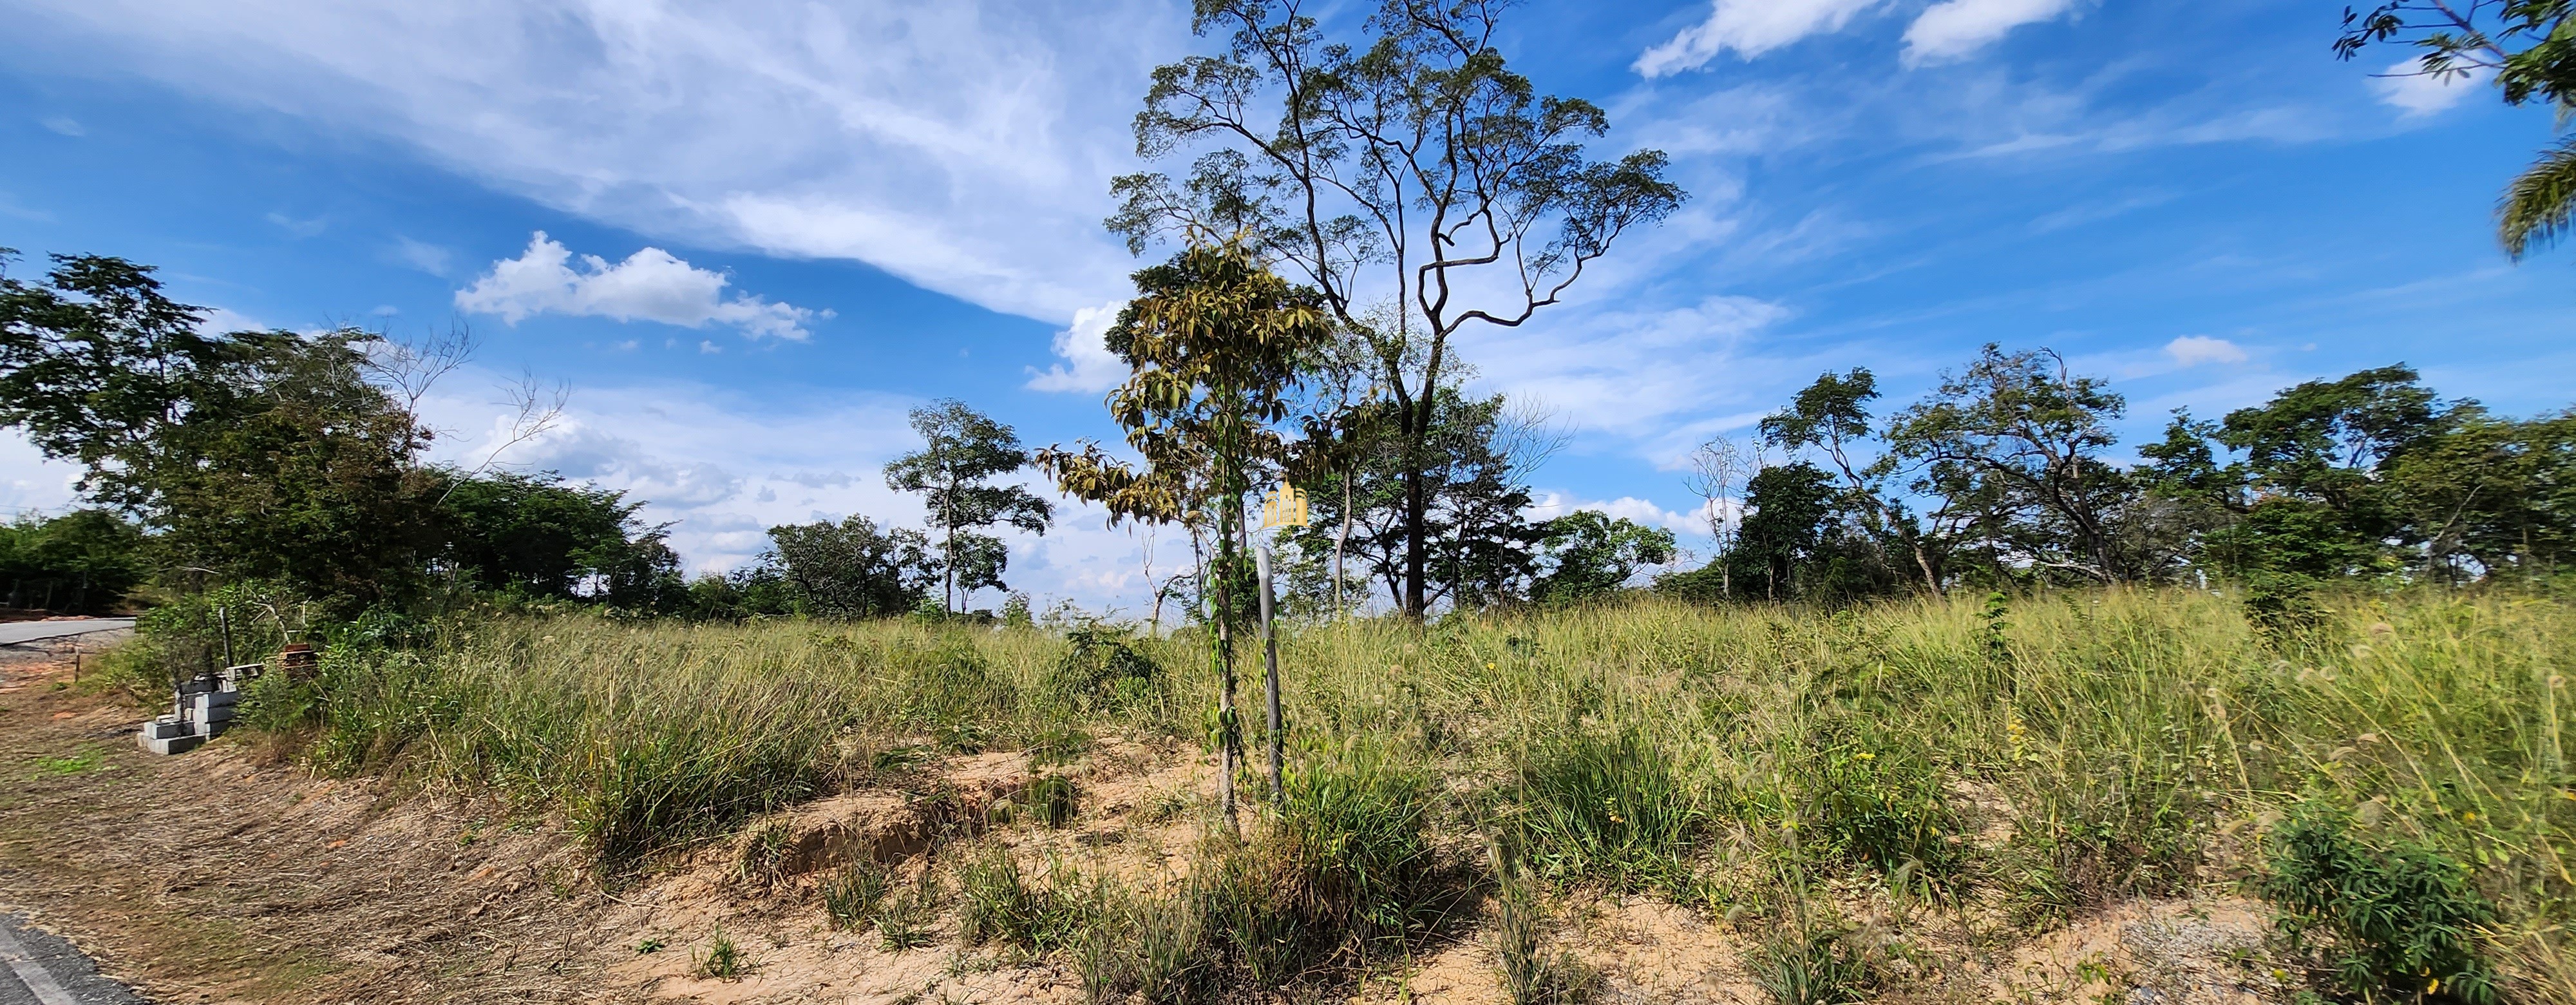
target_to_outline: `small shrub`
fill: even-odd
[[[851,863],[825,882],[821,891],[827,913],[835,927],[855,930],[871,921],[890,888],[890,878],[886,869],[872,858],[861,858]]]
[[[1064,727],[1050,727],[1041,730],[1025,747],[1032,768],[1073,764],[1092,747],[1092,738],[1081,730]]]
[[[967,640],[952,638],[932,649],[899,654],[897,661],[902,700],[897,714],[904,725],[931,733],[943,748],[960,754],[983,751],[992,741],[991,723],[1017,706],[1018,693],[1009,681],[992,673],[980,652]]]
[[[1048,828],[1063,828],[1077,816],[1079,795],[1076,785],[1070,778],[1059,775],[1046,775],[1035,779],[1019,798],[1019,802],[1026,808],[1031,817]]]
[[[1423,923],[1432,905],[1431,850],[1422,825],[1431,787],[1417,766],[1395,764],[1374,753],[1357,753],[1290,771],[1285,782],[1285,800],[1275,824],[1247,844],[1220,849],[1195,877],[1194,895],[1207,933],[1253,986],[1273,987],[1298,976],[1366,962],[1379,942],[1398,942]]]
[[[1141,702],[1160,689],[1163,675],[1160,666],[1137,649],[1128,630],[1096,623],[1081,625],[1066,632],[1067,650],[1048,672],[1041,687],[1049,698],[1070,708],[1089,713],[1120,711]]]
[[[2019,820],[2011,853],[2013,913],[2022,924],[2041,928],[2130,895],[2160,896],[2178,893],[2189,884],[2203,856],[2202,836],[2186,807],[2193,804],[2186,794],[2173,794],[2151,804],[2133,794],[2104,794],[2079,790],[2043,794],[2036,813]]]
[[[2364,997],[2426,998],[2483,1005],[2498,999],[2494,973],[2478,949],[2476,930],[2494,922],[2494,908],[2471,884],[2462,864],[2428,848],[2402,843],[2382,851],[2352,835],[2350,817],[2338,811],[2308,809],[2286,821],[2272,836],[2271,872],[2260,884],[2264,896],[2284,911],[2280,927],[2297,945],[2320,931],[2331,940],[2322,950],[2340,990]]]
[[[1808,760],[1801,776],[1804,816],[1812,825],[1812,832],[1840,856],[1893,877],[1901,873],[1918,877],[1938,895],[1955,895],[1969,864],[1958,813],[1949,804],[1940,775],[1918,759],[1896,754],[1881,756],[1865,750],[1834,749]]]

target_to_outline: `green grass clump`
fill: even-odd
[[[821,893],[827,915],[836,928],[856,929],[872,922],[879,906],[884,900],[891,886],[891,879],[885,867],[873,859],[863,857],[848,864],[822,883]]]
[[[1705,828],[1706,811],[1677,777],[1668,754],[1634,730],[1609,736],[1581,733],[1536,748],[1521,767],[1518,788],[1513,793],[1536,867],[1543,874],[1556,879],[1596,878],[1624,888],[1682,890],[1688,883],[1697,835]]]
[[[2576,664],[2576,602],[2535,592],[2353,589],[2318,593],[2297,625],[2250,622],[2243,597],[2144,588],[1895,600],[1831,614],[1785,607],[1704,608],[1654,600],[1409,624],[1388,618],[1286,626],[1279,641],[1298,785],[1288,814],[1211,856],[1188,911],[1146,899],[1161,963],[1101,949],[1102,978],[1128,991],[1342,967],[1421,929],[1420,905],[1442,894],[1435,835],[1517,828],[1535,874],[1552,884],[1656,891],[1677,900],[1777,905],[1805,889],[1901,888],[2011,900],[2028,926],[2047,926],[2122,897],[2180,892],[2217,870],[2270,875],[2262,831],[2302,804],[2372,807],[2366,843],[2443,855],[2494,913],[2468,934],[2506,997],[2574,999],[2576,779],[2565,750]],[[1203,639],[926,623],[633,624],[573,616],[489,620],[415,651],[332,654],[309,704],[262,727],[305,731],[307,757],[323,770],[404,772],[488,789],[561,816],[607,860],[632,860],[881,773],[880,750],[916,769],[949,750],[1024,750],[1047,762],[1080,758],[1088,735],[1195,746],[1215,699]],[[1805,888],[1775,878],[1791,874],[1835,880]]]
[[[960,871],[959,886],[964,905],[961,935],[971,943],[1000,942],[1033,952],[1050,952],[1073,943],[1093,916],[1091,898],[1081,892],[1079,878],[1071,868],[1060,864],[1052,870],[1049,885],[1034,884],[1005,849],[992,848],[967,863]]]
[[[105,766],[104,753],[96,748],[87,748],[71,754],[57,757],[39,757],[34,760],[35,769],[34,776],[38,778],[76,775],[97,770]]]
[[[1855,932],[1828,926],[1805,929],[1793,927],[1776,934],[1763,948],[1752,968],[1753,979],[1783,1005],[1853,1005],[1867,1001],[1882,982],[1870,948],[1856,944]]]
[[[1494,947],[1504,990],[1513,1005],[1574,1005],[1588,998],[1598,977],[1571,952],[1556,946],[1548,931],[1536,884],[1528,873],[1522,850],[1509,840],[1494,842],[1487,855],[1494,872]]]
[[[1920,759],[1895,752],[1883,756],[1864,749],[1839,748],[1817,752],[1797,768],[1802,818],[1811,823],[1809,836],[1827,851],[1888,876],[1917,877],[1936,894],[1955,893],[1972,867],[1960,817],[1944,789],[1941,775]]]
[[[748,956],[719,925],[713,932],[708,947],[704,953],[696,958],[696,971],[700,976],[718,979],[732,979],[740,977],[750,969]]]

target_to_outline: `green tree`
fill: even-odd
[[[58,256],[42,285],[0,276],[0,422],[24,430],[48,457],[76,460],[87,468],[82,487],[91,497],[141,517],[164,566],[211,569],[234,577],[280,580],[340,611],[403,596],[416,587],[438,536],[431,498],[440,480],[419,463],[430,434],[396,398],[370,379],[370,354],[380,338],[351,328],[309,335],[280,331],[201,335],[202,311],[167,299],[149,268],[101,256]]]
[[[1540,530],[1545,568],[1531,585],[1532,600],[1546,604],[1567,604],[1600,597],[1620,590],[1641,568],[1673,562],[1677,548],[1674,535],[1669,529],[1645,527],[1625,518],[1614,519],[1596,511],[1577,511],[1548,521]]]
[[[2389,466],[2388,481],[2401,498],[2411,536],[2424,542],[2424,562],[2450,580],[2505,574],[2525,579],[2546,579],[2576,565],[2576,410],[2525,421],[2498,419],[2472,407],[2457,415],[2448,434],[2408,451]]]
[[[1030,461],[1011,427],[996,422],[952,398],[912,410],[909,422],[925,441],[924,449],[899,457],[883,469],[890,488],[924,495],[929,527],[939,535],[946,610],[954,612],[963,596],[983,587],[1008,588],[1000,577],[1007,565],[1008,549],[1002,540],[976,531],[1004,521],[1026,532],[1043,535],[1054,512],[1050,504],[1017,485],[989,485],[991,479],[1021,470]]]
[[[1765,600],[1784,601],[1798,597],[1799,570],[1820,553],[1839,495],[1830,476],[1813,464],[1804,461],[1762,468],[1748,480],[1745,499],[1747,510],[1728,560],[1736,564],[1732,580],[1738,590]]]
[[[24,516],[0,527],[0,576],[8,582],[7,604],[11,607],[98,614],[115,608],[145,577],[147,567],[143,553],[146,542],[140,528],[111,511],[83,509],[47,519]]]
[[[663,538],[663,528],[641,526],[634,518],[643,503],[627,501],[621,491],[565,483],[561,475],[502,472],[469,476],[453,475],[440,503],[446,536],[445,563],[481,587],[540,597],[573,598],[598,577],[631,576],[638,560],[649,566],[656,557],[642,554]]]
[[[2396,536],[2402,519],[2382,473],[2402,455],[2434,441],[2448,430],[2456,418],[2410,367],[2400,364],[2357,372],[2338,380],[2306,382],[2282,391],[2264,405],[2235,410],[2225,416],[2215,435],[2224,446],[2243,454],[2256,492],[2318,502],[2346,515],[2358,534],[2373,538]]]
[[[1843,506],[1858,516],[1871,535],[1893,538],[1913,562],[1926,591],[1939,594],[1946,579],[1946,563],[1960,525],[1977,512],[1958,503],[1981,496],[1974,486],[1927,478],[1912,486],[1918,494],[1941,501],[1927,517],[1916,517],[1891,483],[1899,471],[1901,454],[1885,449],[1865,460],[1859,452],[1874,435],[1868,404],[1879,397],[1873,374],[1865,368],[1854,368],[1845,374],[1825,373],[1794,397],[1788,407],[1764,418],[1758,427],[1765,443],[1787,450],[1819,452],[1842,478]]]
[[[1262,256],[1296,272],[1338,324],[1368,341],[1392,410],[1403,471],[1402,535],[1406,545],[1402,610],[1417,616],[1428,608],[1434,588],[1432,446],[1454,335],[1471,325],[1518,326],[1552,304],[1628,229],[1654,224],[1682,203],[1684,191],[1663,179],[1666,156],[1650,149],[1607,161],[1587,159],[1582,143],[1607,132],[1606,114],[1587,100],[1539,96],[1529,79],[1509,69],[1495,44],[1504,0],[1386,0],[1365,25],[1374,36],[1360,45],[1330,40],[1297,0],[1200,0],[1194,8],[1193,31],[1225,36],[1223,51],[1156,68],[1135,125],[1139,154],[1152,159],[1195,155],[1183,180],[1142,172],[1112,182],[1122,207],[1107,223],[1138,253],[1157,235],[1177,233],[1196,243],[1239,234]]]
[[[1922,468],[1921,489],[1951,500],[1977,500],[1989,538],[2004,530],[2036,531],[2006,537],[2021,561],[2103,582],[2134,580],[2155,571],[2119,547],[2118,506],[2129,486],[2123,469],[2102,456],[2117,441],[2111,427],[2124,413],[2125,401],[2096,378],[2073,376],[2061,355],[2046,349],[2008,353],[1989,343],[1965,369],[1947,374],[1932,393],[1894,418],[1885,437],[1896,456]]]
[[[1502,396],[1472,397],[1455,385],[1443,390],[1432,433],[1425,445],[1436,459],[1421,471],[1430,488],[1424,526],[1430,538],[1431,577],[1424,600],[1435,609],[1444,601],[1456,608],[1475,608],[1522,598],[1536,562],[1542,531],[1521,514],[1533,503],[1526,482],[1528,468],[1547,446],[1547,434],[1513,411]],[[1388,437],[1363,442],[1346,467],[1329,467],[1314,478],[1311,525],[1282,535],[1306,566],[1335,553],[1348,553],[1362,582],[1375,581],[1398,610],[1404,609],[1410,542],[1406,521],[1407,484],[1404,445]],[[1329,585],[1329,578],[1308,574],[1303,577]]]
[[[938,576],[937,561],[931,557],[928,538],[920,532],[903,527],[882,531],[865,516],[852,515],[841,521],[770,527],[772,551],[767,560],[796,596],[799,610],[822,617],[861,618],[903,614],[921,606]],[[746,586],[759,587],[756,577]]]
[[[2343,32],[2334,45],[2338,58],[2351,59],[2370,43],[2398,42],[2423,50],[2413,73],[2441,79],[2463,78],[2490,71],[2506,103],[2517,106],[2536,101],[2549,106],[2562,127],[2576,112],[2576,24],[2570,21],[2576,0],[2390,0],[2364,13],[2346,8]],[[2508,186],[2497,208],[2499,239],[2514,260],[2564,237],[2576,208],[2576,137],[2556,142]]]
[[[1219,677],[1220,803],[1230,824],[1235,820],[1235,777],[1242,763],[1242,729],[1237,709],[1236,638],[1252,614],[1244,516],[1256,473],[1286,469],[1297,457],[1284,434],[1305,365],[1332,336],[1332,326],[1314,291],[1291,284],[1266,268],[1248,243],[1231,241],[1193,245],[1168,262],[1135,273],[1138,294],[1122,310],[1106,339],[1108,348],[1131,367],[1131,377],[1108,396],[1109,410],[1144,467],[1111,457],[1095,443],[1039,451],[1038,462],[1068,494],[1101,504],[1115,521],[1179,522],[1211,530],[1217,552],[1205,586],[1212,602],[1213,666]]]

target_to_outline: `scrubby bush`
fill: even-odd
[[[1163,673],[1158,665],[1135,646],[1129,631],[1099,623],[1080,624],[1065,632],[1065,648],[1048,673],[1041,686],[1047,697],[1074,711],[1086,713],[1116,712],[1148,700],[1161,688]]]
[[[1869,750],[1839,747],[1818,752],[1800,763],[1798,774],[1802,798],[1802,817],[1810,823],[1811,835],[1832,853],[1885,874],[1918,877],[1937,892],[1954,893],[1968,871],[1969,857],[1957,811],[1951,806],[1940,775],[1918,757],[1892,750],[1884,756]]]
[[[2270,872],[2260,883],[2264,896],[2282,909],[2281,929],[2299,944],[2324,935],[2324,944],[2314,946],[2327,963],[2332,985],[2364,999],[2445,1000],[2480,1005],[2498,1000],[2495,974],[2478,947],[2478,930],[2495,922],[2493,905],[2470,884],[2466,868],[2450,857],[2408,841],[2375,848],[2355,834],[2348,814],[2310,806],[2288,820],[2272,834]]]

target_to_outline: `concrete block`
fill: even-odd
[[[196,748],[205,742],[205,737],[190,735],[166,738],[155,738],[147,733],[139,737],[139,745],[146,751],[166,756],[180,754]]]
[[[165,715],[144,724],[141,732],[146,738],[168,739],[194,734],[192,724],[175,715]]]
[[[197,695],[187,709],[189,717],[198,722],[207,722],[231,719],[236,711],[237,699],[228,694]]]

